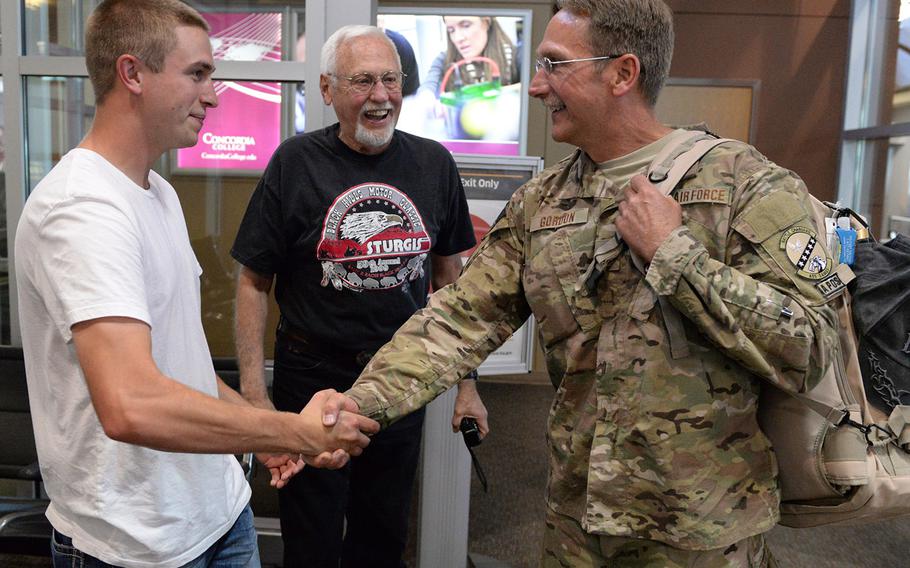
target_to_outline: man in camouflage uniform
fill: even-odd
[[[683,179],[670,199],[641,175],[660,151],[686,134],[659,124],[652,111],[670,64],[673,40],[672,13],[660,0],[562,0],[537,51],[537,70],[529,89],[551,112],[553,138],[581,148],[518,190],[455,283],[435,294],[375,357],[349,392],[364,413],[386,424],[426,404],[504,342],[533,313],[556,392],[549,418],[550,475],[543,557],[544,566],[774,566],[761,534],[778,522],[779,492],[773,453],[755,418],[762,379],[802,390],[818,381],[835,341],[832,313],[818,288],[834,264],[821,245],[812,250],[815,234],[805,186],[795,174],[775,165],[744,143],[725,143],[712,150]],[[632,252],[643,261],[636,269]]]

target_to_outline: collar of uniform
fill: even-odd
[[[720,136],[710,130],[706,122],[699,122],[699,123],[679,125],[668,125],[668,127],[676,130],[683,129],[681,130],[697,131],[706,132],[714,136],[719,138]]]
[[[612,191],[613,185],[590,157],[578,148],[572,158],[572,162],[569,167],[569,179],[573,182],[569,192],[563,191],[562,197],[587,198],[613,198]]]

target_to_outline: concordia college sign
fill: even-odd
[[[218,169],[262,171],[281,140],[281,88],[279,83],[216,81],[215,88],[219,103],[217,107],[209,109],[197,143],[194,147],[177,150],[176,165],[178,169]],[[203,13],[210,26],[213,51],[217,60],[281,61],[281,14],[277,12],[251,13],[240,12],[236,13]]]

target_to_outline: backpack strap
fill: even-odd
[[[652,161],[647,170],[649,179],[652,183],[659,184],[668,179],[671,169],[675,172],[674,167],[679,156],[692,148],[697,141],[708,137],[716,139],[706,132],[698,130],[687,130],[679,134],[674,134],[675,140],[670,144],[665,145]]]
[[[708,152],[718,145],[731,140],[716,137],[706,132],[696,130],[688,131],[673,143],[666,145],[652,161],[647,173],[649,181],[656,184],[664,195],[670,195],[687,171]],[[675,359],[687,357],[689,353],[682,316],[670,303],[667,297],[656,295],[667,330],[671,356]],[[632,262],[642,274],[646,274],[646,267],[642,259],[632,251]]]
[[[652,162],[648,172],[649,181],[657,185],[664,195],[670,195],[684,175],[711,150],[720,144],[733,141],[732,139],[715,137],[707,133],[698,131],[691,131],[696,136],[691,136],[684,139],[678,144],[665,147]]]

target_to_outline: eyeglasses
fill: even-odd
[[[544,70],[546,74],[552,74],[554,66],[563,64],[588,61],[605,60],[621,57],[621,55],[608,55],[603,56],[563,60],[553,60],[548,57],[537,58],[535,62],[535,71]]]
[[[399,71],[387,71],[377,77],[369,73],[359,73],[349,77],[339,77],[347,80],[350,84],[350,90],[359,95],[365,95],[370,93],[377,82],[381,82],[386,91],[390,93],[397,93],[401,91],[404,79],[407,75]]]

